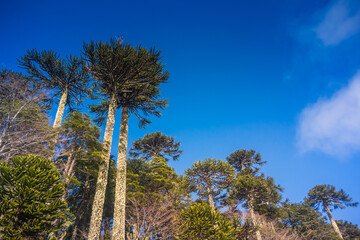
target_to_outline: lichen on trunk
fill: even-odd
[[[116,104],[117,104],[116,99],[114,94],[110,101],[105,132],[104,136],[104,140],[103,161],[99,167],[98,177],[97,181],[95,194],[93,203],[92,208],[92,213],[90,223],[88,238],[90,240],[95,240],[99,239],[101,227],[105,197],[108,175],[109,166],[110,160],[110,154],[112,139],[113,132],[115,120]]]
[[[212,193],[210,188],[208,185],[207,189],[208,195],[209,204],[213,211],[214,209],[215,211],[215,207]]]
[[[251,199],[250,198],[249,205],[249,209],[251,218],[253,223],[255,227],[259,227],[258,226],[257,220],[253,209],[253,202],[252,204],[253,200]],[[255,233],[256,233],[256,236],[257,240],[262,240],[262,238],[259,230],[257,229]]]
[[[120,131],[117,163],[116,180],[115,193],[114,212],[113,233],[112,240],[125,240],[125,212],[126,190],[126,159],[127,153],[128,131],[128,127],[129,111],[127,107],[123,107],[122,109]]]
[[[333,217],[332,216],[331,212],[328,206],[324,204],[324,208],[327,213],[328,216],[330,220],[332,226],[334,230],[339,236],[342,240],[343,238],[343,237]]]
[[[55,119],[53,124],[53,128],[59,128],[61,125],[62,120],[64,113],[67,100],[68,96],[68,90],[64,90],[61,97],[58,107]]]

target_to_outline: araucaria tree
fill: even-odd
[[[212,209],[215,210],[215,200],[222,190],[229,186],[233,178],[235,171],[233,167],[228,163],[220,160],[214,159],[209,158],[202,161],[195,162],[190,169],[186,170],[185,174],[192,186],[197,192],[200,198],[204,196],[208,198],[209,204]]]
[[[145,160],[149,160],[155,157],[162,157],[168,161],[169,159],[176,160],[179,158],[182,152],[180,149],[180,142],[175,142],[174,138],[163,134],[160,132],[155,132],[153,133],[147,134],[141,139],[136,140],[133,144],[133,147],[129,150],[129,155],[136,158],[140,157]]]
[[[183,178],[178,176],[173,168],[168,165],[164,158],[156,157],[151,160],[147,161],[140,159],[129,159],[127,163],[127,183],[126,230],[126,239],[130,240],[147,239],[169,239],[175,236],[179,228],[176,216],[177,216],[180,210],[187,201],[188,197],[187,186]]]
[[[26,69],[29,74],[36,79],[38,84],[42,87],[53,91],[54,97],[61,97],[59,103],[55,119],[53,125],[54,128],[60,128],[66,105],[71,110],[81,102],[82,97],[86,96],[88,87],[89,75],[85,63],[81,57],[71,56],[71,55],[65,59],[61,59],[57,53],[51,50],[45,50],[40,52],[35,49],[26,51],[26,53],[19,61],[20,66]]]
[[[66,212],[67,205],[65,201],[61,200],[65,190],[60,175],[51,160],[31,155],[26,155],[22,156],[15,156],[10,161],[0,164],[0,233],[1,239],[47,239],[48,234],[59,230],[59,222],[54,220],[63,219]]]
[[[341,189],[340,191],[336,191],[334,186],[330,185],[322,184],[324,185],[317,185],[308,192],[308,198],[305,200],[313,207],[319,209],[321,205],[327,214],[329,219],[330,220],[335,232],[343,239],[343,237],[333,217],[332,216],[331,211],[338,208],[342,209],[348,206],[354,207],[358,205],[358,202],[352,202],[352,198]]]
[[[279,185],[275,185],[274,180],[268,176],[267,179],[264,175],[258,176],[253,175],[251,169],[247,169],[243,174],[237,174],[229,195],[229,199],[235,199],[241,203],[245,208],[249,209],[250,215],[254,225],[259,225],[256,218],[255,213],[255,209],[259,209],[261,206],[276,205],[281,200],[281,196],[280,192],[282,189]],[[261,240],[261,234],[257,229],[256,234],[257,240]]]
[[[103,100],[100,104],[92,107],[92,111],[97,113],[99,123],[104,122],[106,115],[108,116],[104,138],[105,149],[104,154],[104,164],[100,166],[98,180],[97,188],[94,200],[92,216],[89,234],[89,239],[97,239],[100,233],[100,229],[104,200],[109,158],[115,117],[115,112],[117,108],[122,107],[117,165],[117,171],[114,210],[113,239],[125,239],[125,210],[126,188],[126,162],[128,130],[128,122],[129,116],[132,112],[140,121],[140,127],[151,122],[145,117],[151,115],[160,116],[161,112],[166,106],[168,100],[160,100],[160,94],[159,85],[168,80],[168,72],[164,71],[164,66],[161,62],[160,51],[153,49],[148,50],[142,47],[133,47],[121,41],[111,39],[109,43],[97,42],[99,43],[92,42],[84,45],[84,53],[89,63],[90,69],[97,81],[95,88],[98,94]]]
[[[267,161],[262,160],[260,153],[256,153],[255,150],[250,149],[252,150],[240,149],[242,150],[237,150],[229,155],[226,159],[238,172],[243,172],[247,168],[253,168],[254,170],[259,169],[255,166],[260,165],[267,163],[265,162]]]

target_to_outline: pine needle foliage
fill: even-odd
[[[181,211],[180,218],[181,224],[180,231],[183,232],[179,235],[179,239],[184,240],[192,239],[195,240],[205,240],[203,239],[212,240],[235,239],[235,234],[231,221],[227,219],[217,210],[213,210],[208,204],[204,203],[198,203]]]
[[[308,192],[308,198],[304,200],[309,204],[316,209],[319,209],[321,205],[324,212],[326,212],[335,232],[338,234],[341,239],[343,239],[342,234],[336,222],[333,217],[331,212],[335,209],[339,208],[342,209],[346,207],[346,206],[355,207],[358,205],[358,202],[352,202],[352,198],[341,189],[340,191],[336,191],[334,186],[330,185],[322,184],[324,185],[317,185]]]
[[[190,184],[190,187],[195,190],[198,194],[200,198],[204,197],[208,199],[211,207],[214,208],[217,200],[222,191],[228,187],[231,183],[235,172],[234,168],[228,163],[217,159],[213,159],[209,158],[202,161],[195,162],[190,169],[186,170],[185,174]]]
[[[289,227],[301,237],[301,239],[319,239],[340,240],[339,236],[335,233],[333,231],[330,225],[325,222],[325,217],[322,217],[321,213],[312,208],[308,203],[286,203],[282,208],[284,216],[281,219],[281,223]]]
[[[226,159],[238,172],[243,172],[247,168],[253,168],[256,172],[259,168],[255,167],[258,165],[262,165],[268,162],[263,160],[262,159],[260,153],[256,153],[253,149],[248,150],[244,149],[240,149],[242,150],[237,150],[229,155]]]
[[[358,202],[353,202],[351,197],[349,197],[349,195],[345,193],[343,189],[339,190],[341,191],[336,191],[335,186],[326,184],[322,184],[324,185],[317,185],[308,192],[308,197],[306,201],[313,207],[318,210],[322,205],[323,207],[327,206],[329,207],[331,211],[338,208],[342,209],[346,207],[356,207],[358,204]],[[323,210],[325,211],[324,207]]]
[[[22,68],[26,69],[29,74],[36,79],[38,84],[44,88],[52,90],[54,97],[60,97],[64,92],[68,93],[66,101],[66,105],[72,110],[77,108],[76,107],[88,93],[88,84],[90,76],[84,61],[81,57],[70,55],[65,58],[60,58],[59,54],[52,50],[45,50],[39,51],[35,49],[27,50],[27,53],[18,60],[19,64]]]
[[[265,177],[263,174],[259,176],[255,176],[251,174],[237,174],[231,189],[230,198],[234,198],[243,203],[244,208],[252,208],[255,210],[260,210],[262,206],[267,206],[274,205],[278,204],[281,199],[281,195],[280,192],[284,190],[278,185],[275,184],[273,178],[269,177]]]
[[[150,115],[160,116],[162,111],[167,105],[167,100],[161,100],[159,85],[166,82],[169,76],[168,72],[164,70],[164,66],[161,61],[161,52],[152,48],[149,50],[141,46],[134,47],[129,44],[117,39],[113,38],[108,42],[96,42],[92,41],[88,44],[84,43],[84,54],[89,63],[90,71],[97,80],[94,85],[93,98],[103,100],[96,105],[90,106],[92,112],[96,113],[96,122],[101,125],[104,124],[107,115],[110,102],[112,98],[116,99],[117,108],[123,107],[127,107],[130,113],[133,113],[140,121],[139,125],[142,127],[152,122],[146,117]]]
[[[133,147],[130,149],[129,154],[130,156],[135,158],[140,157],[145,160],[149,160],[155,157],[161,157],[168,161],[169,159],[176,160],[179,158],[182,152],[180,149],[180,142],[175,142],[174,138],[163,134],[160,132],[156,132],[147,134],[141,139],[136,140],[133,144]]]
[[[22,156],[15,156],[10,161],[0,164],[0,233],[1,239],[46,239],[47,234],[59,231],[58,226],[54,223],[59,219],[63,219],[67,211],[67,203],[60,198],[64,195],[64,187],[62,183],[60,174],[50,160],[38,156],[28,155]]]

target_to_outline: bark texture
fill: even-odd
[[[252,220],[254,225],[257,226],[258,226],[257,221],[253,208],[252,204],[249,204],[249,209],[251,217]],[[262,238],[259,230],[256,230],[256,239],[258,240],[262,240]]]
[[[343,238],[343,237],[333,217],[332,216],[331,212],[328,206],[326,205],[324,205],[325,211],[326,211],[329,218],[331,222],[333,228],[335,232],[339,235],[342,240]]]
[[[210,187],[207,187],[208,196],[209,204],[213,211],[214,210],[215,210],[214,200],[213,199],[213,195],[212,195]]]
[[[128,132],[128,124],[129,112],[127,106],[122,108],[121,120],[119,141],[117,163],[116,180],[115,193],[114,212],[113,229],[113,233],[112,240],[125,240],[125,216],[126,194],[126,158],[127,154]]]
[[[114,127],[116,107],[116,100],[114,95],[110,102],[107,120],[105,132],[104,137],[104,146],[103,161],[101,165],[100,163],[99,169],[95,195],[92,208],[92,212],[88,237],[89,240],[95,240],[99,239],[100,235],[101,227],[105,197],[107,183],[111,149],[112,138]]]
[[[68,90],[64,90],[61,97],[58,107],[54,123],[53,124],[53,128],[59,128],[61,125],[62,120],[64,113],[67,100],[68,96]]]

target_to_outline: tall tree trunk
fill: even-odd
[[[61,97],[58,107],[55,119],[53,124],[53,128],[59,128],[61,125],[62,120],[64,113],[67,100],[68,96],[68,90],[64,90]]]
[[[253,223],[255,227],[258,227],[257,221],[255,215],[253,208],[252,200],[250,200],[249,205],[249,209],[251,218]],[[256,230],[256,236],[257,240],[262,240],[262,238],[259,230]]]
[[[210,207],[213,209],[211,210],[215,210],[214,202],[213,197],[213,195],[212,195],[210,187],[207,187],[208,198]]]
[[[329,208],[326,204],[324,204],[324,208],[331,222],[333,228],[335,232],[339,235],[342,240],[343,238],[343,237],[335,221],[332,216],[331,212]]]
[[[115,114],[117,105],[116,101],[115,94],[114,94],[111,99],[109,107],[107,120],[104,138],[103,162],[100,164],[99,169],[94,199],[92,207],[92,213],[90,223],[88,238],[90,240],[95,240],[99,239],[100,235],[101,226],[103,213],[103,209],[105,198],[106,189],[108,177],[109,164],[110,160],[110,154],[115,118]]]
[[[113,229],[113,233],[112,240],[125,240],[125,222],[126,188],[126,159],[127,153],[128,131],[128,126],[129,112],[127,107],[122,107],[121,121],[120,130],[119,142],[117,162],[116,181],[115,191],[114,212]]]

